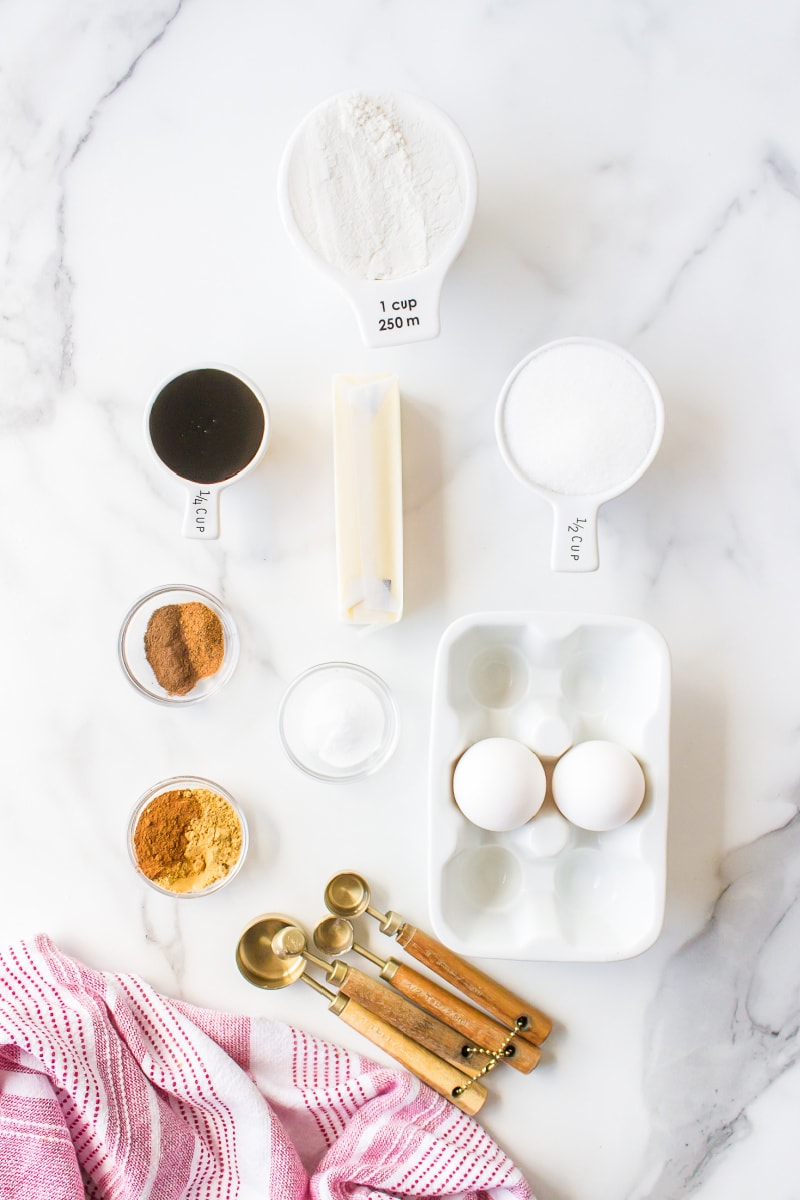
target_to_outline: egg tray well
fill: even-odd
[[[665,901],[669,758],[670,659],[663,637],[647,623],[629,618],[580,614],[511,612],[473,614],[453,622],[441,639],[435,664],[429,768],[428,865],[431,921],[437,936],[455,951],[470,956],[553,961],[606,961],[631,957],[652,946],[662,927]],[[468,745],[487,737],[515,737],[541,756],[549,781],[544,807],[529,823],[509,833],[488,832],[469,822],[455,804],[452,787],[453,768]],[[567,746],[594,739],[613,741],[627,748],[641,763],[646,781],[645,799],[638,813],[628,823],[608,832],[592,833],[569,823],[554,806],[549,783],[553,765]]]

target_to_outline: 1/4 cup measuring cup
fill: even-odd
[[[281,161],[278,185],[279,208],[287,233],[298,250],[345,292],[356,314],[362,338],[368,347],[392,346],[433,338],[439,334],[439,299],[444,278],[467,238],[475,211],[477,192],[476,170],[470,149],[457,125],[433,104],[404,92],[347,92],[329,98],[310,112],[291,136]]]
[[[219,495],[222,490],[244,477],[258,462],[266,449],[270,427],[269,414],[265,399],[255,384],[239,371],[216,364],[204,364],[181,372],[164,381],[156,390],[145,411],[145,439],[155,459],[183,485],[186,499],[182,532],[184,537],[208,540],[219,537]]]
[[[630,353],[618,346],[598,339],[574,337],[547,343],[521,361],[506,380],[496,408],[495,431],[501,454],[514,475],[550,503],[554,517],[551,566],[555,571],[588,572],[598,568],[597,516],[600,505],[627,490],[639,479],[655,457],[662,438],[664,421],[663,400],[652,376]]]

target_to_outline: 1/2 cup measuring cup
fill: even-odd
[[[364,342],[369,347],[392,346],[433,338],[439,334],[439,300],[444,278],[467,238],[475,211],[477,192],[476,170],[470,149],[457,125],[433,104],[404,92],[345,92],[329,98],[310,112],[291,136],[281,161],[277,196],[283,223],[295,247],[345,292],[354,310]]]
[[[219,495],[222,490],[244,477],[258,462],[266,449],[270,428],[269,413],[265,399],[255,384],[239,371],[216,364],[203,364],[179,373],[166,380],[157,388],[146,409],[144,425],[145,439],[155,459],[183,485],[186,498],[182,532],[184,537],[209,540],[219,537]]]
[[[555,571],[588,572],[598,568],[597,516],[600,505],[627,490],[640,478],[654,458],[662,439],[664,420],[663,400],[652,376],[630,353],[618,346],[598,339],[572,337],[545,344],[522,360],[505,381],[496,408],[495,431],[502,456],[514,475],[550,503],[554,517],[551,566]]]

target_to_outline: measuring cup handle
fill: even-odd
[[[518,1036],[538,1045],[547,1037],[553,1025],[550,1018],[524,1001],[479,969],[430,936],[412,925],[405,924],[397,937],[399,944],[418,961],[487,1011],[510,1028],[520,1016],[526,1018],[526,1024]]]
[[[598,505],[565,496],[552,499],[553,517],[553,536],[551,556],[551,569],[562,572],[589,572],[597,570],[599,564],[597,534],[597,523]]]
[[[449,1063],[465,1073],[477,1073],[464,1050],[469,1050],[471,1043],[463,1034],[411,1002],[382,982],[353,967],[349,967],[346,978],[340,985],[340,991]]]
[[[400,280],[372,281],[360,281],[348,280],[344,287],[356,316],[364,343],[371,348],[408,344],[437,337],[440,331],[440,295],[448,263],[433,264],[424,270]]]
[[[487,1090],[482,1084],[472,1081],[471,1077],[451,1066],[379,1017],[371,1013],[354,1000],[347,1000],[337,1013],[342,1020],[407,1068],[435,1091],[449,1100],[458,1108],[471,1115],[479,1111],[487,1097]]]
[[[186,485],[186,499],[182,531],[184,537],[203,540],[213,540],[219,537],[219,493],[221,489],[218,484],[197,484],[191,483]]]
[[[418,1006],[459,1032],[461,1037],[487,1051],[498,1050],[508,1037],[509,1027],[497,1021],[486,1013],[477,1009],[421,973],[403,964],[397,964],[389,979],[391,986]],[[518,1037],[514,1043],[514,1055],[506,1060],[509,1066],[526,1074],[535,1068],[541,1056],[539,1046]]]

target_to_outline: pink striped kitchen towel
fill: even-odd
[[[280,1023],[203,1010],[159,995],[138,977],[94,971],[62,953],[44,936],[0,952],[0,1196],[5,1200],[212,1200],[305,1200],[377,1200],[381,1197],[489,1197],[493,1200],[533,1200],[519,1171],[478,1124],[403,1071],[389,1069]]]

